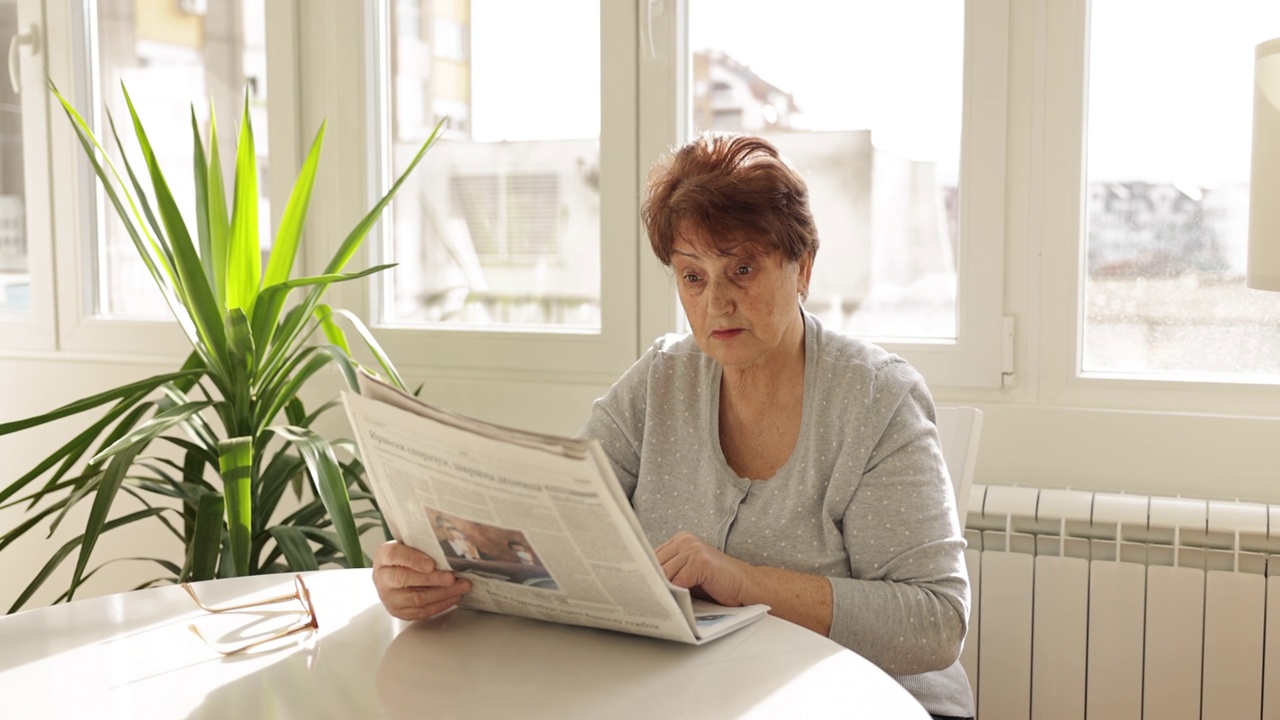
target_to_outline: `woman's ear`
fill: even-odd
[[[808,296],[813,265],[813,256],[809,255],[798,262],[798,286],[800,298],[804,301]]]

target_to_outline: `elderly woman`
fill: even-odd
[[[595,405],[581,435],[599,440],[671,582],[724,605],[768,604],[773,614],[819,632],[864,656],[897,678],[936,718],[972,716],[972,692],[957,660],[966,631],[969,599],[961,538],[951,487],[939,446],[932,399],[920,375],[903,360],[869,344],[832,332],[803,310],[818,242],[804,181],[766,140],[747,136],[705,135],[681,148],[651,174],[642,216],[656,256],[673,271],[691,333],[660,338]],[[436,569],[429,557],[393,542],[383,546],[375,557],[374,579],[383,602],[395,616],[413,620],[448,609],[471,587],[467,581]]]

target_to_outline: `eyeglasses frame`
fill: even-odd
[[[200,609],[215,614],[250,609],[296,600],[302,605],[307,614],[307,619],[299,624],[279,631],[267,637],[258,639],[229,650],[222,649],[204,637],[195,624],[191,624],[187,627],[212,649],[225,656],[241,653],[252,648],[296,634],[319,629],[318,619],[310,592],[301,575],[294,575],[295,589],[293,593],[235,605],[211,606],[201,601],[189,582],[179,584]]]

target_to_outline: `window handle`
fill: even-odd
[[[21,94],[21,83],[18,65],[18,47],[24,45],[30,45],[32,57],[39,53],[40,46],[37,25],[31,24],[27,33],[15,34],[11,39],[8,50],[8,59],[9,81],[15,94]]]
[[[646,37],[648,46],[649,58],[653,60],[657,58],[654,36],[653,20],[655,16],[661,16],[665,10],[663,0],[646,0],[646,16],[645,23]]]

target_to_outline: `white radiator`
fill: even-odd
[[[1280,720],[1280,563],[1267,575],[1272,554],[1280,561],[1280,505],[984,485],[972,486],[966,526],[966,557],[973,588],[973,610],[962,661],[975,690],[979,720]]]

